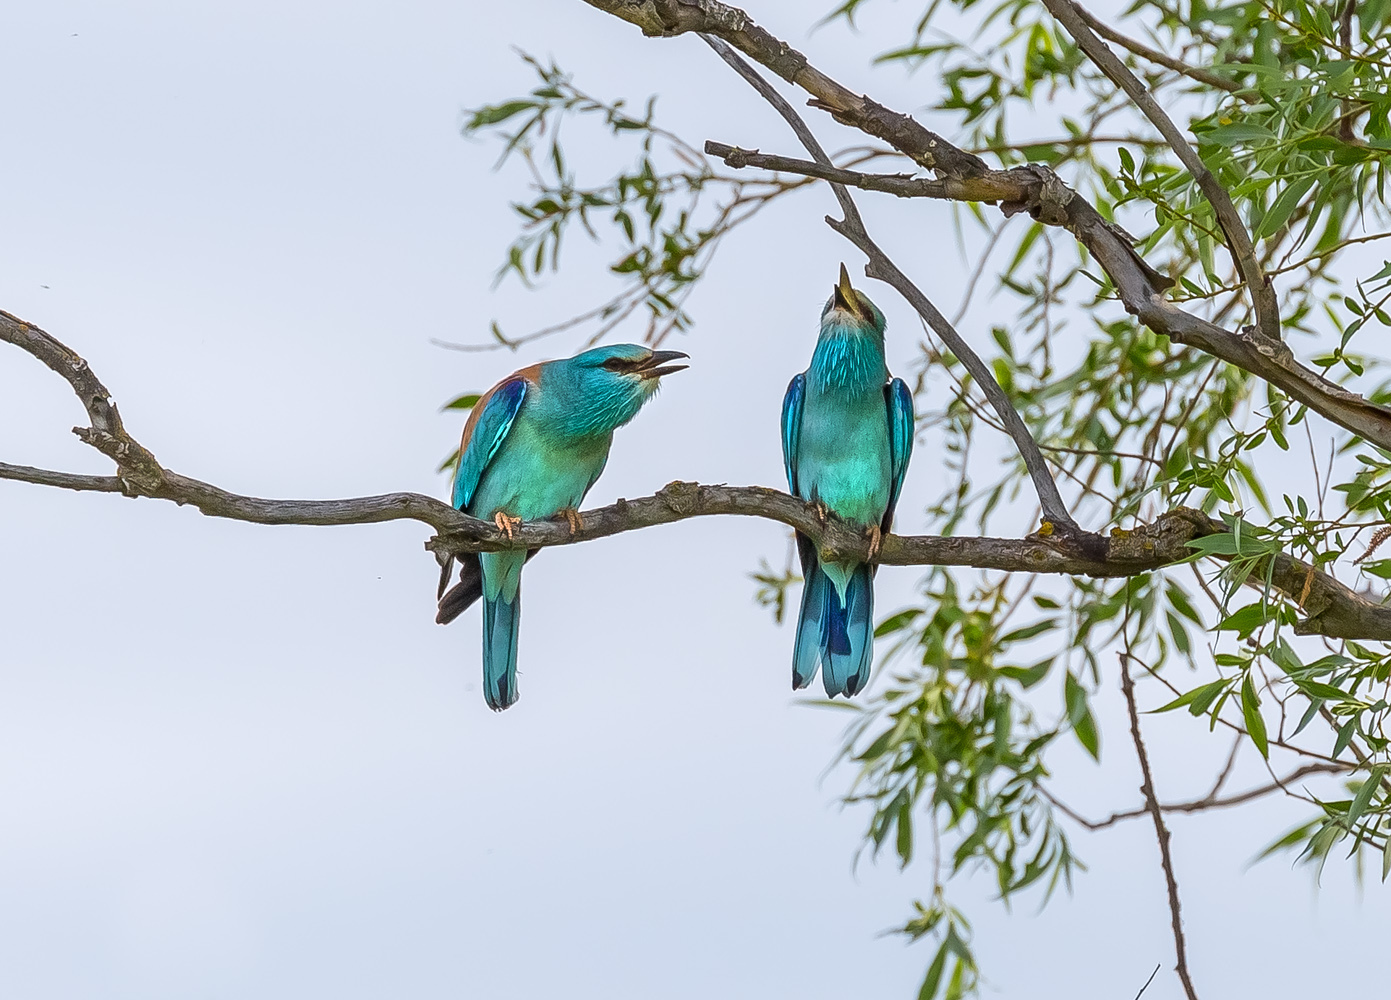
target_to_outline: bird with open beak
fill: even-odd
[[[822,312],[819,335],[809,368],[792,379],[785,396],[782,413],[782,438],[785,469],[791,493],[845,520],[865,526],[873,559],[883,534],[889,531],[910,456],[914,433],[913,398],[904,381],[889,376],[884,354],[885,318],[878,308],[851,284],[845,264]],[[796,539],[805,582],[794,646],[793,688],[809,686],[820,665],[826,695],[854,695],[868,684],[872,662],[874,565],[859,562],[823,561],[814,541],[798,531]]]
[[[604,470],[615,429],[628,423],[657,391],[662,377],[688,367],[670,362],[689,357],[680,351],[655,351],[639,345],[621,344],[594,348],[571,358],[525,367],[497,384],[477,401],[464,428],[452,494],[453,507],[477,517],[494,521],[510,538],[521,521],[566,516],[573,532],[581,526],[577,507]],[[446,592],[456,559],[447,560],[441,573],[437,622],[446,625],[481,597],[483,601],[483,667],[485,700],[494,711],[505,709],[517,700],[516,665],[522,565],[535,553],[517,549],[459,556],[460,581]]]

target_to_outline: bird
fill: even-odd
[[[843,263],[838,281],[821,314],[819,337],[808,369],[792,378],[783,401],[781,424],[784,464],[790,493],[813,504],[824,523],[828,513],[863,526],[870,539],[870,559],[876,555],[883,535],[889,532],[911,454],[915,426],[912,394],[902,379],[890,377],[884,354],[886,323],[883,313],[861,292],[853,288]],[[824,561],[814,541],[799,531],[796,540],[804,581],[793,655],[793,690],[808,687],[820,666],[826,695],[851,697],[865,688],[870,676],[873,639],[873,577],[877,566],[853,561]]]
[[[606,466],[615,429],[628,423],[657,391],[662,377],[689,367],[671,362],[690,357],[681,351],[655,350],[631,343],[596,347],[569,358],[525,367],[504,379],[477,400],[465,425],[452,486],[451,505],[467,514],[492,521],[511,538],[521,521],[565,516],[573,533],[583,525],[577,508]],[[441,571],[436,622],[447,624],[480,598],[483,602],[483,693],[488,707],[501,712],[518,699],[516,671],[521,569],[536,551],[510,550],[446,557]],[[455,561],[460,563],[459,583],[447,591]]]

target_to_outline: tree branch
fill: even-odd
[[[1154,787],[1148,758],[1140,730],[1133,681],[1129,674],[1129,655],[1123,652],[1120,656],[1122,689],[1127,703],[1132,738],[1136,749],[1142,774],[1141,791],[1154,824],[1161,854],[1161,863],[1165,877],[1176,952],[1176,970],[1189,1000],[1198,1000],[1187,966],[1185,938],[1183,932],[1178,891],[1170,851],[1170,835],[1164,823]]]
[[[1086,536],[1086,545],[1042,531],[1021,539],[888,535],[873,558],[861,527],[832,518],[823,520],[814,506],[773,489],[673,482],[651,496],[585,513],[578,531],[563,520],[526,522],[509,537],[489,521],[473,518],[432,497],[405,492],[335,500],[278,500],[240,495],[161,467],[120,423],[109,393],[81,357],[39,328],[0,310],[0,337],[33,355],[65,378],[87,407],[91,419],[109,429],[74,427],[74,434],[116,460],[118,476],[89,476],[0,463],[0,478],[78,491],[115,492],[194,506],[206,515],[262,524],[345,525],[412,519],[430,525],[438,533],[426,546],[442,558],[449,554],[571,544],[700,516],[756,516],[782,523],[811,537],[828,561],[854,561],[898,565],[946,565],[1015,572],[1121,577],[1145,574],[1194,557],[1189,541],[1228,529],[1200,512],[1180,507],[1132,530]],[[1391,608],[1371,602],[1327,574],[1282,553],[1259,558],[1247,580],[1255,587],[1270,579],[1275,590],[1306,611],[1295,632],[1340,638],[1391,641]],[[140,463],[134,473],[126,461]]]
[[[1241,84],[1198,67],[1194,67],[1119,32],[1096,17],[1080,5],[1076,10],[1082,19],[1095,33],[1146,60],[1204,84],[1231,93],[1236,93],[1244,89]]]
[[[1194,178],[1212,207],[1243,280],[1251,293],[1259,329],[1268,339],[1279,340],[1281,336],[1278,297],[1256,258],[1252,241],[1228,193],[1211,173],[1183,134],[1158,104],[1145,86],[1091,29],[1073,0],[1043,0],[1044,5],[1084,52],[1131,100],[1159,131]]]
[[[1353,770],[1353,766],[1328,763],[1317,763],[1300,767],[1283,778],[1238,794],[1222,798],[1211,792],[1202,798],[1185,802],[1159,805],[1162,813],[1193,813],[1239,805],[1278,791],[1283,791],[1288,783],[1313,774],[1341,774]],[[1050,793],[1044,792],[1046,796],[1053,805],[1075,822],[1091,831],[1099,831],[1126,820],[1143,817],[1151,812],[1148,804],[1128,810],[1116,812],[1101,820],[1089,820],[1056,798]]]
[[[1060,495],[1038,445],[987,365],[918,287],[898,268],[871,238],[845,185],[832,180],[832,187],[844,214],[843,221],[826,217],[827,223],[869,257],[865,275],[885,281],[900,293],[955,354],[982,389],[1020,453],[1040,501],[1045,526],[1080,546],[1095,548],[1100,538],[1081,529],[1074,521]],[[700,36],[786,119],[821,171],[834,170],[831,160],[792,106],[766,81],[722,41],[705,33]]]

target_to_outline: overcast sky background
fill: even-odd
[[[279,529],[219,521],[170,505],[4,483],[0,500],[0,995],[16,998],[737,997],[912,997],[931,952],[884,935],[930,887],[928,872],[852,861],[866,817],[836,804],[850,773],[828,769],[846,717],[800,704],[787,688],[790,634],[754,605],[747,572],[786,553],[786,532],[768,521],[700,520],[544,553],[527,568],[519,705],[495,716],[479,694],[478,612],[445,629],[432,623],[436,568],[420,524]],[[515,332],[569,315],[601,294],[580,269],[533,295],[490,281],[511,232],[520,174],[491,172],[497,147],[458,136],[461,110],[531,86],[511,46],[554,57],[600,96],[660,97],[661,120],[684,135],[796,153],[785,127],[695,38],[657,42],[581,3],[46,3],[1,7],[0,306],[47,329],[90,360],[134,432],[167,467],[252,495],[326,498],[407,489],[446,495],[435,467],[456,441],[461,418],[438,410],[449,397],[577,345],[559,338],[518,354],[448,354],[429,339],[479,340],[494,316]],[[837,263],[859,261],[819,220],[833,200],[821,189],[780,204],[729,244],[693,303],[692,363],[619,437],[590,505],[647,494],[673,478],[781,486],[777,415],[787,378],[804,367]],[[1312,995],[1344,957],[1383,953],[1391,907],[1375,879],[1361,896],[1346,866],[1331,864],[1320,889],[1286,861],[1245,864],[1305,808],[1273,799],[1243,811],[1171,820],[1194,976],[1203,997]],[[1005,913],[982,882],[954,886],[972,918],[991,996],[1132,997],[1158,963],[1150,1000],[1180,997],[1153,830],[1139,823],[1077,842],[1090,871],[1040,915],[1034,898]],[[68,387],[20,351],[0,350],[0,460],[103,474],[110,468],[67,431],[84,416]],[[935,100],[934,79],[868,68],[917,5],[872,8],[862,38],[835,26],[807,36],[818,7],[769,0],[751,12],[846,84],[906,110]],[[949,313],[964,279],[947,206],[861,198],[873,231]],[[1102,694],[1104,767],[1064,749],[1056,787],[1092,815],[1136,803],[1138,776],[1113,690]],[[1146,719],[1164,799],[1204,793],[1227,744],[1181,714]],[[917,531],[942,474],[929,448],[919,448],[901,507],[900,530]],[[890,318],[890,362],[902,372],[915,355],[919,326],[888,289],[866,286]],[[878,576],[881,614],[910,599],[919,573],[890,567]],[[1011,304],[982,304],[963,331],[980,345]],[[615,164],[628,155],[578,127],[572,141]],[[1263,780],[1248,759],[1232,788]],[[851,137],[812,119],[833,147]]]

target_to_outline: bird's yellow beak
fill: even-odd
[[[835,306],[850,312],[854,315],[863,318],[863,312],[859,304],[858,298],[852,285],[846,266],[842,262],[840,268],[839,281],[833,292]]]

